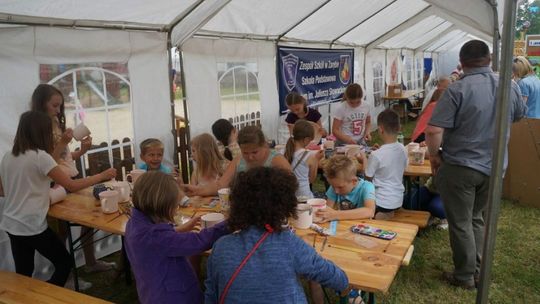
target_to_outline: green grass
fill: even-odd
[[[501,212],[499,219],[495,252],[489,296],[490,303],[540,303],[540,226],[538,222],[540,215],[540,209],[525,207],[509,201],[502,201]],[[474,303],[477,292],[464,290],[447,285],[440,279],[442,271],[448,271],[452,270],[451,252],[448,239],[448,231],[430,227],[420,231],[414,242],[415,249],[410,266],[401,267],[387,295],[376,294],[377,303],[389,304],[400,303]],[[137,303],[135,285],[128,286],[124,283],[124,279],[111,272],[88,275],[81,271],[83,278],[93,283],[93,287],[85,293],[117,303]],[[403,132],[407,141],[414,127],[414,121],[403,126]],[[324,187],[321,182],[317,182],[313,189],[317,191],[323,191]],[[119,261],[121,254],[117,253],[105,259]],[[380,143],[377,132],[373,132],[373,141]],[[337,297],[332,297],[333,302],[337,301]]]

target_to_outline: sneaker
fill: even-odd
[[[85,281],[81,278],[79,276],[78,281],[79,287],[79,291],[84,291],[89,289],[92,287],[92,283]],[[73,290],[75,290],[74,282],[73,277],[71,274],[70,276],[64,287]]]
[[[442,277],[442,279],[451,285],[455,286],[460,287],[467,290],[472,290],[476,288],[474,280],[471,282],[463,281],[456,279],[453,273],[451,272],[443,272]]]
[[[85,272],[89,273],[102,272],[112,270],[112,269],[116,269],[116,263],[114,262],[108,262],[100,260],[99,261],[98,259],[94,265],[87,265],[85,268]]]
[[[448,223],[447,219],[441,219],[439,223],[438,225],[437,223],[437,228],[443,230],[448,230]]]
[[[348,303],[351,304],[364,304],[364,302],[361,295],[361,291],[357,289],[351,289],[348,296]]]

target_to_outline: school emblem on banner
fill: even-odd
[[[299,57],[296,56],[292,54],[288,54],[288,55],[282,57],[282,63],[283,65],[282,69],[283,77],[285,81],[285,85],[290,92],[296,85],[296,81],[297,71],[299,61]]]
[[[341,83],[345,85],[349,84],[350,79],[351,75],[351,59],[350,55],[341,55],[340,58],[339,72],[339,76]]]

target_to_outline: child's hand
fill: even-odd
[[[61,142],[67,145],[68,144],[70,143],[73,137],[73,130],[71,128],[67,128],[63,133],[61,138]]]
[[[380,145],[376,143],[371,147],[372,151],[376,150],[380,148]]]
[[[324,151],[322,150],[318,150],[318,151],[314,153],[312,157],[315,157],[313,158],[317,159],[317,161],[321,160],[324,156]]]
[[[419,146],[422,147],[427,147],[427,145],[425,141],[421,141],[423,142],[420,142]]]
[[[367,132],[364,138],[366,142],[372,141],[371,140],[372,138],[370,133],[368,132]]]
[[[187,222],[183,224],[176,226],[175,229],[176,232],[188,232],[194,230],[195,226],[197,226],[200,222],[200,220],[201,216],[194,216]]]
[[[320,224],[321,223],[327,222],[332,220],[337,219],[337,215],[339,211],[335,210],[334,209],[327,206],[325,209],[319,210],[316,212],[316,216],[320,218],[321,218]]]
[[[88,136],[81,140],[81,151],[83,154],[87,152],[91,147],[92,143],[92,137],[90,136]]]
[[[364,164],[366,163],[366,155],[364,151],[360,151],[359,153],[355,155],[359,163]]]
[[[114,168],[110,168],[100,173],[101,179],[103,181],[109,180],[115,178],[116,176],[116,169]]]
[[[192,185],[188,184],[183,184],[181,187],[184,191],[187,196],[200,196],[200,192],[201,190],[199,186]]]

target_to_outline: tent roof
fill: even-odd
[[[296,0],[155,0],[150,2],[143,0],[96,0],[92,1],[40,0],[26,1],[0,0],[0,23],[36,25],[51,25],[73,27],[96,27],[164,31],[172,31],[172,43],[179,46],[192,35],[266,40],[295,41],[361,46],[369,48],[404,48],[416,50],[441,51],[446,43],[454,43],[469,34],[491,42],[494,20],[493,11],[489,0]],[[503,6],[499,3],[499,16]]]

